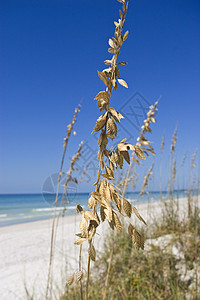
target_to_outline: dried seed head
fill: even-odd
[[[78,238],[80,239],[76,240],[74,244],[76,245],[80,245],[88,239],[86,238]]]
[[[79,213],[83,212],[83,209],[79,203],[76,207],[77,214],[78,213]]]
[[[124,211],[129,218],[131,217],[132,211],[132,207],[130,203],[127,199],[123,198],[123,207]]]
[[[144,153],[140,147],[139,146],[135,146],[134,150],[136,155],[137,155],[138,158],[145,160],[146,159]]]
[[[73,274],[70,276],[69,277],[67,281],[67,283],[69,286],[72,285],[73,281],[74,283],[74,274]]]
[[[134,227],[132,235],[132,241],[134,245],[136,248],[137,249],[144,249],[144,239]]]
[[[138,219],[144,223],[146,225],[147,225],[145,221],[141,216],[138,211],[134,206],[132,206],[132,210],[138,218]]]
[[[141,196],[144,192],[148,184],[148,180],[151,175],[152,175],[153,165],[152,165],[148,171],[147,175],[144,177],[144,179],[142,187],[139,195]]]
[[[96,258],[96,252],[94,247],[92,243],[91,242],[88,250],[88,253],[90,257],[94,262]]]
[[[106,123],[106,129],[109,136],[109,137],[114,136],[118,135],[117,134],[117,127],[114,121],[110,118],[109,118]]]
[[[119,219],[119,218],[116,213],[113,213],[113,217],[115,228],[116,226],[117,231],[121,232],[122,230],[122,225]]]
[[[92,195],[88,200],[88,204],[91,210],[92,209],[95,207],[96,203],[96,201],[94,197]]]
[[[86,237],[87,235],[88,229],[87,231],[88,225],[88,221],[86,219],[84,214],[82,214],[80,225],[80,230],[83,237]]]
[[[177,127],[176,127],[172,137],[172,140],[170,150],[172,154],[175,150],[175,148],[177,141]]]
[[[83,272],[81,271],[79,271],[76,275],[77,282],[81,281],[81,280],[83,277]]]
[[[106,218],[106,216],[104,210],[105,209],[104,206],[101,206],[100,209],[100,214],[102,222],[104,222]]]
[[[163,134],[161,144],[160,150],[162,154],[163,152],[165,141],[165,136]]]

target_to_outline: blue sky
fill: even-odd
[[[70,158],[77,148],[81,140],[85,140],[92,149],[96,149],[96,141],[91,132],[99,115],[99,111],[93,98],[104,87],[96,72],[104,68],[103,60],[111,58],[107,51],[109,38],[113,35],[114,29],[113,21],[118,19],[118,10],[121,4],[114,0],[106,1],[76,0],[78,1],[65,0],[1,0],[0,5],[0,161],[0,193],[40,192],[45,179],[59,169],[66,126],[71,120],[76,106],[82,100],[82,108],[75,127],[77,134],[70,140],[64,168],[67,172]],[[199,133],[200,123],[199,113],[200,109],[200,2],[196,0],[136,0],[130,2],[125,28],[130,32],[129,37],[124,44],[120,55],[122,61],[127,61],[128,65],[121,68],[121,77],[127,81],[129,89],[121,87],[112,96],[112,106],[119,109],[137,92],[151,104],[162,95],[157,116],[157,122],[153,127],[153,133],[150,138],[154,143],[155,148],[158,154],[162,135],[164,132],[166,137],[165,157],[163,163],[163,182],[167,175],[170,140],[175,127],[178,123],[177,159],[179,163],[186,151],[190,156],[200,145]],[[79,185],[80,191],[90,191],[93,181]],[[124,125],[136,138],[137,132],[125,121]],[[152,188],[157,189],[160,184],[155,177]],[[143,172],[147,171],[151,160],[144,164]],[[83,161],[79,163],[83,168],[88,162]]]

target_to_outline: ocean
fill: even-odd
[[[52,218],[54,212],[54,208],[55,194],[0,194],[0,226],[6,226],[23,223],[47,219]],[[68,194],[65,215],[72,215],[76,214],[76,205],[79,204],[85,209],[89,208],[88,207],[87,203],[89,195],[88,193],[74,193]],[[159,201],[161,197],[161,192],[150,192],[149,194],[145,194],[140,197],[138,192],[128,192],[125,197],[130,200],[133,205],[138,203],[143,203]],[[58,199],[57,208],[57,216],[64,208],[60,205],[61,203],[62,195],[59,195]],[[184,191],[174,191],[174,197],[186,197],[186,192]],[[166,199],[170,197],[166,192],[162,192],[162,199]]]

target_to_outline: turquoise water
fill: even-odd
[[[22,223],[52,218],[54,209],[55,194],[2,194],[0,197],[0,226],[4,226]],[[87,202],[89,194],[87,193],[78,193],[76,194],[69,194],[67,197],[67,202],[65,215],[71,215],[76,214],[75,208],[77,204],[81,204],[83,208],[87,209]],[[145,202],[150,202],[159,201],[161,197],[160,192],[150,192],[148,195],[146,194],[139,198],[139,193],[130,193],[132,192],[126,194],[126,198],[130,200],[134,204]],[[61,210],[62,212],[61,199],[61,195],[59,195],[57,207],[57,216]],[[179,191],[174,193],[174,197],[185,197],[187,194],[183,191]],[[162,192],[162,198],[165,199],[170,198],[166,192]]]

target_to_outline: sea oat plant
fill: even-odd
[[[61,178],[63,174],[63,166],[65,158],[67,148],[68,144],[73,128],[74,125],[77,119],[78,114],[80,111],[81,105],[80,107],[80,103],[77,108],[75,110],[71,123],[67,125],[66,136],[64,139],[63,152],[59,171],[57,189],[56,193],[56,197],[54,205],[54,210],[52,226],[51,235],[50,249],[49,264],[47,282],[46,290],[46,294],[45,298],[48,299],[48,298],[52,299],[51,293],[52,295],[52,268],[54,251],[55,243],[55,239],[56,235],[55,228],[56,215],[59,192]]]
[[[125,0],[118,0],[122,5],[122,10],[119,10],[120,17],[118,22],[114,22],[115,26],[115,30],[114,37],[110,38],[108,42],[109,46],[108,52],[112,54],[112,58],[103,61],[108,67],[102,71],[98,71],[98,75],[104,84],[106,88],[99,92],[94,99],[97,100],[97,105],[100,111],[103,112],[97,120],[93,132],[100,132],[98,140],[99,149],[97,158],[99,162],[97,179],[93,186],[95,186],[95,190],[91,192],[88,201],[89,210],[84,210],[78,203],[76,211],[81,214],[80,233],[77,234],[78,238],[75,244],[80,246],[80,254],[83,243],[88,243],[88,257],[86,287],[86,300],[88,299],[89,286],[90,264],[91,260],[95,262],[96,252],[93,241],[98,227],[101,223],[107,220],[111,228],[121,232],[122,230],[122,224],[120,220],[120,216],[127,215],[130,219],[133,211],[141,221],[146,224],[144,220],[138,212],[124,196],[121,190],[112,182],[115,178],[115,172],[117,168],[122,169],[124,160],[129,164],[132,159],[139,164],[139,159],[145,160],[145,154],[148,155],[148,151],[154,153],[149,141],[143,136],[147,132],[151,132],[150,123],[155,121],[155,112],[157,109],[157,102],[150,108],[138,139],[136,145],[132,145],[126,142],[126,137],[114,147],[108,148],[108,142],[114,140],[117,135],[117,125],[123,117],[120,113],[110,106],[111,95],[114,89],[116,91],[119,84],[128,88],[126,81],[121,78],[119,67],[128,64],[125,62],[118,62],[118,57],[122,46],[128,36],[128,31],[122,33],[129,2]],[[128,232],[133,242],[137,249],[145,247],[143,238],[131,223],[128,228]],[[79,262],[79,270],[68,278],[68,284],[71,285],[76,277],[76,281],[81,281],[83,274],[83,270],[80,270],[80,259]],[[129,150],[133,152],[130,160]]]
[[[81,155],[81,151],[83,146],[83,141],[82,141],[79,146],[77,151],[75,155],[72,157],[69,170],[68,169],[66,180],[64,186],[64,190],[61,203],[63,204],[63,208],[62,215],[64,217],[66,209],[66,201],[68,190],[68,185],[70,181],[77,183],[78,183],[77,178],[73,177],[72,176],[72,172],[75,171],[75,164],[79,159]]]

